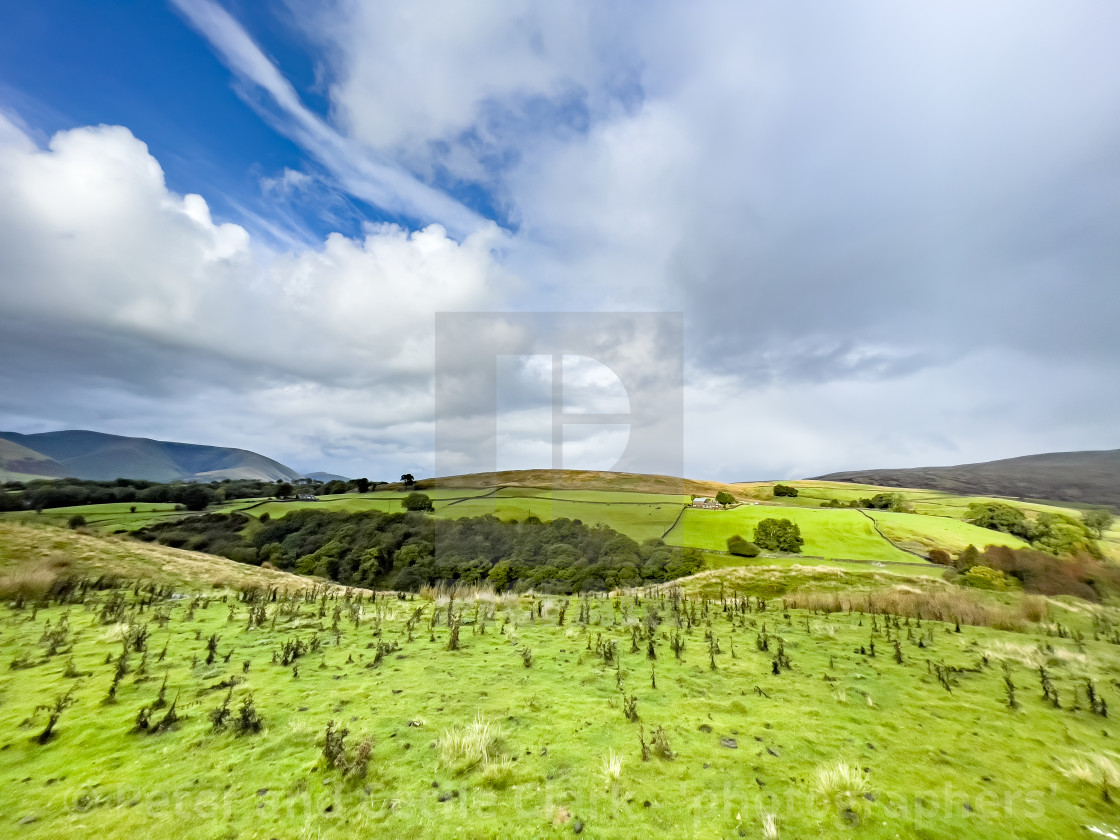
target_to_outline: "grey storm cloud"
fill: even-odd
[[[1113,324],[1120,300],[1120,158],[1120,7],[1108,2],[852,3],[825,5],[730,3],[566,4],[425,2],[425,14],[406,15],[391,3],[294,6],[328,73],[331,121],[313,114],[234,17],[205,0],[181,0],[188,19],[245,85],[273,98],[266,118],[317,162],[314,191],[300,172],[270,173],[263,187],[287,190],[277,218],[212,219],[204,197],[168,191],[157,162],[127,127],[75,128],[39,146],[14,118],[0,119],[0,353],[0,426],[31,432],[66,426],[247,446],[302,468],[386,476],[434,469],[436,314],[442,312],[678,312],[684,314],[685,472],[729,479],[794,476],[852,467],[958,462],[1061,449],[1114,447],[1120,348]],[[270,235],[298,202],[381,195],[428,216],[418,232],[382,225],[316,242]],[[594,352],[655,384],[662,371],[657,350],[619,329],[591,340]],[[442,370],[460,377],[449,411],[468,440],[489,410],[466,351]],[[485,221],[430,186],[434,172],[490,192],[499,223]],[[505,410],[530,410],[548,391],[530,376],[505,393]],[[508,347],[532,356],[543,336],[523,327]]]

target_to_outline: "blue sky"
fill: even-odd
[[[1100,386],[1118,373],[1120,350],[1113,338],[1120,217],[1120,64],[1111,42],[1120,14],[1113,3],[949,2],[920,8],[870,0],[826,8],[703,0],[697,4],[422,0],[412,4],[206,0],[85,3],[50,0],[0,10],[0,312],[0,427],[27,432],[79,427],[253,448],[303,469],[384,475],[433,470],[432,317],[439,311],[681,311],[685,326],[686,472],[715,478],[794,477],[845,468],[966,462],[1050,450],[1115,447],[1116,397]],[[510,423],[507,451],[532,451],[533,430]],[[1046,382],[1045,400],[1024,384]],[[643,348],[655,373],[658,348]]]
[[[269,128],[235,91],[229,73],[206,44],[168,4],[156,2],[67,3],[11,4],[5,14],[10,20],[0,33],[0,75],[26,120],[48,134],[77,126],[104,123],[126,125],[147,143],[164,168],[170,188],[180,192],[205,192],[219,211],[231,216],[232,210],[221,203],[225,195],[248,201],[259,195],[259,177],[302,166],[303,156],[298,147]],[[307,58],[294,48],[284,50],[295,79]],[[259,35],[282,35],[280,26],[271,26]],[[276,37],[270,48],[282,48],[285,43]]]
[[[253,225],[246,211],[284,221],[275,209],[275,197],[262,192],[262,180],[281,177],[286,169],[318,175],[330,181],[329,175],[296,143],[274,128],[265,115],[276,111],[268,96],[235,76],[180,10],[165,2],[52,3],[14,5],[0,39],[0,73],[8,101],[32,127],[49,135],[59,130],[101,123],[124,125],[147,144],[164,169],[168,186],[179,193],[203,193],[217,216]],[[328,116],[325,82],[307,37],[299,31],[294,10],[240,2],[226,6],[297,91],[304,105],[320,117]],[[392,221],[415,227],[429,221],[365,202],[327,182],[310,201],[292,202],[288,208],[305,234],[320,239],[335,231],[354,236],[364,221]],[[434,177],[442,189],[491,219],[499,216],[484,185]]]

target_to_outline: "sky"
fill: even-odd
[[[675,426],[686,475],[727,481],[803,477],[846,469],[956,464],[1041,452],[1120,448],[1120,50],[1120,6],[1108,0],[905,3],[601,2],[249,0],[45,0],[0,8],[0,429],[29,433],[74,428],[253,449],[298,469],[383,479],[459,463],[435,445],[437,313],[658,313],[680,317],[683,331],[645,340],[624,329],[596,335],[605,357],[641,361],[649,379],[683,368],[683,426]],[[498,447],[501,468],[550,466],[552,355],[542,337],[526,334],[505,353]],[[628,434],[616,423],[583,429],[563,465],[610,469]],[[627,403],[609,369],[586,360],[564,371],[565,388]],[[448,418],[465,429],[495,407],[477,393]]]

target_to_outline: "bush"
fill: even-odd
[[[86,526],[87,522],[84,516],[80,514],[75,514],[68,519],[68,528],[75,529]]]
[[[264,721],[262,717],[256,709],[251,695],[244,698],[238,710],[238,714],[232,721],[232,728],[235,734],[239,736],[258,733],[262,730]]]
[[[773,497],[797,497],[799,493],[798,489],[795,487],[778,483],[773,487]]]
[[[364,778],[367,774],[373,747],[371,739],[367,737],[351,752],[347,747],[344,740],[350,731],[346,728],[336,729],[334,720],[330,720],[325,733],[323,755],[328,767],[341,771],[344,777],[356,779]]]
[[[760,550],[759,546],[746,540],[740,535],[736,534],[728,538],[727,543],[729,553],[736,556],[751,557],[755,557],[760,554]]]
[[[1013,549],[1003,546],[987,546],[983,553],[976,552],[975,548],[966,549],[957,560],[958,567],[964,572],[963,579],[972,568],[986,567],[1001,572],[1022,583],[1025,592],[1043,595],[1071,595],[1090,601],[1100,601],[1103,595],[1120,589],[1120,570],[1102,563],[1090,554],[1082,553],[1066,558],[1059,558],[1049,553],[1032,549]],[[977,559],[966,568],[962,568],[961,559],[967,553]]]
[[[950,566],[953,565],[951,557],[949,553],[943,549],[937,548],[929,550],[928,558],[931,562],[940,565]]]
[[[428,512],[434,511],[434,507],[429,496],[423,493],[413,492],[406,496],[401,502],[402,506],[405,510],[417,512],[427,511]]]
[[[792,552],[799,552],[804,542],[797,524],[786,518],[781,519],[769,518],[759,522],[755,529],[753,542],[761,548],[770,550]]]
[[[902,494],[898,493],[879,493],[869,499],[861,499],[859,506],[870,509],[889,510],[895,512],[910,512],[911,507]]]
[[[956,582],[961,585],[981,589],[999,591],[1004,591],[1017,588],[1017,582],[1004,573],[983,565],[976,565],[964,574],[959,576]]]

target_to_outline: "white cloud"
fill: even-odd
[[[211,0],[173,0],[176,6],[210,43],[226,63],[239,77],[267,94],[278,110],[264,112],[277,128],[298,143],[332,173],[355,196],[387,210],[427,222],[441,222],[458,235],[465,235],[486,225],[486,221],[457,201],[418,180],[403,168],[375,154],[368,153],[337,132],[326,122],[303,105],[297,92],[237,21],[224,9]]]
[[[423,0],[413,3],[374,2],[346,5],[340,18],[319,18],[322,33],[341,51],[340,77],[330,91],[341,120],[355,138],[377,149],[397,150],[438,140],[451,140],[467,129],[485,132],[486,107],[521,109],[531,97],[554,98],[576,92],[597,96],[604,59],[593,49],[603,27],[613,28],[614,22],[596,14],[595,5],[584,1],[544,4],[521,0],[487,0],[466,4],[452,0]]]
[[[245,441],[278,456],[329,449],[333,470],[370,450],[417,473],[430,461],[430,314],[440,309],[684,310],[691,363],[689,473],[728,478],[794,475],[848,467],[971,460],[1040,450],[1113,445],[1119,346],[1114,339],[1120,174],[1113,151],[1120,127],[1120,63],[1110,37],[1120,23],[1114,4],[1089,2],[1069,11],[1030,1],[915,6],[860,2],[818,9],[810,18],[782,4],[453,2],[320,4],[289,0],[332,66],[329,116],[315,115],[242,27],[211,0],[175,1],[236,75],[261,113],[316,160],[332,188],[435,225],[413,232],[384,226],[274,253],[240,227],[213,220],[202,198],[169,193],[157,163],[126,129],[101,127],[64,132],[43,152],[16,125],[0,121],[0,189],[13,199],[0,206],[0,316],[67,331],[67,347],[91,359],[41,362],[96,373],[96,355],[137,418],[191,416],[202,439],[214,438],[185,397],[167,394],[167,381],[190,383]],[[504,233],[420,180],[447,175],[481,183],[517,232]],[[55,395],[37,395],[55,414],[40,413],[9,381],[8,402],[30,423],[77,415]],[[145,360],[156,372],[127,370],[123,340],[163,349]],[[312,187],[301,173],[287,172],[263,186],[291,198]]]
[[[70,380],[64,390],[35,409],[30,400],[17,407],[21,391],[32,394],[42,375],[26,352],[27,335],[5,327],[7,357],[18,354],[26,363],[8,371],[6,411],[28,423],[73,425],[64,416],[82,413],[81,401],[96,392],[101,403],[113,404],[105,392],[113,387],[132,392],[145,414],[167,420],[167,405],[205,416],[210,438],[224,422],[258,435],[267,427],[282,456],[293,438],[392,440],[395,427],[429,423],[433,316],[436,311],[488,308],[503,298],[511,280],[495,259],[504,235],[492,224],[456,242],[437,224],[412,232],[390,225],[370,226],[360,238],[331,234],[318,248],[273,254],[257,244],[241,226],[214,221],[201,195],[179,196],[167,189],[159,164],[127,129],[107,125],[61,132],[40,150],[11,122],[0,120],[0,192],[7,197],[0,207],[0,307],[6,324],[34,325],[40,341],[53,332],[61,356],[42,360],[52,378]],[[119,364],[119,347],[126,342],[139,351],[131,365]],[[402,450],[423,453],[413,430]],[[199,429],[197,418],[172,421],[171,427]],[[245,446],[253,442],[227,428],[221,434]],[[135,414],[117,419],[115,426],[143,421]],[[300,425],[297,435],[279,431],[286,424]]]

